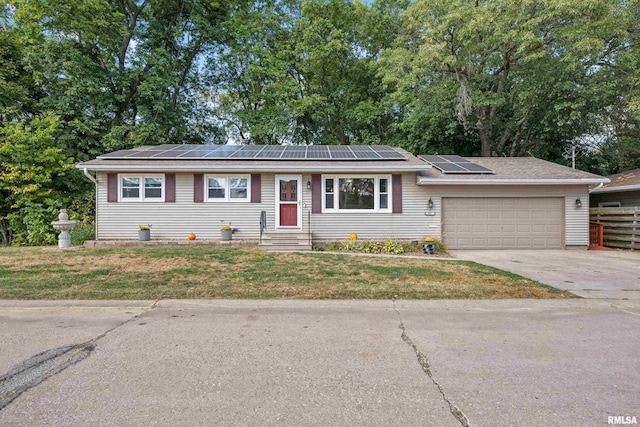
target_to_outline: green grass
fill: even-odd
[[[37,248],[0,248],[0,299],[133,299],[188,298],[294,298],[317,299],[429,299],[452,298],[458,299],[515,298],[565,298],[574,296],[514,274],[471,262],[404,258],[370,257],[313,253],[275,254],[253,249],[212,246],[172,247],[153,247],[103,248],[60,251]]]

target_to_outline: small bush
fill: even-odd
[[[423,251],[422,243],[432,243],[436,245],[436,253],[447,254],[447,248],[440,240],[433,238],[427,238],[422,241],[400,242],[392,240],[383,241],[361,241],[353,240],[332,242],[326,246],[326,250],[330,251],[368,253],[373,254],[393,254],[418,253]]]
[[[95,236],[95,229],[94,224],[90,223],[78,223],[70,232],[72,245],[77,246],[83,245],[86,240],[94,240]]]
[[[352,252],[379,254],[400,254],[410,252],[417,252],[422,248],[414,243],[403,243],[391,240],[388,240],[384,242],[376,241],[361,241],[351,240],[349,241],[339,241],[330,243],[326,249],[331,251]]]

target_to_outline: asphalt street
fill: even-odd
[[[233,425],[252,426],[275,425],[460,426],[571,426],[608,425],[608,416],[640,416],[640,304],[636,301],[575,300],[439,301],[164,301],[156,302],[0,302],[0,392],[15,397],[0,408],[0,425],[23,426],[102,425]]]

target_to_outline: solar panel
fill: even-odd
[[[104,154],[97,157],[100,158],[121,158],[125,157],[130,154],[136,153],[139,151],[135,150],[120,150],[115,152]]]
[[[187,152],[183,152],[176,156],[176,158],[180,159],[191,158],[189,159],[194,159],[208,157],[209,154],[212,153],[211,149],[195,149],[197,150],[192,150]]]
[[[242,146],[228,157],[232,158],[253,158],[259,152],[263,150],[266,146],[258,146],[252,145],[254,146]]]
[[[148,158],[162,153],[165,151],[157,150],[159,151],[153,150],[147,150],[145,151],[135,152],[126,156],[129,158]]]
[[[396,160],[405,159],[406,157],[400,153],[397,152],[393,150],[389,151],[379,151],[376,153],[380,155],[382,159],[387,160]]]
[[[336,150],[330,149],[330,155],[332,159],[355,159],[355,155],[350,151],[342,150]]]
[[[266,148],[258,153],[256,155],[254,158],[259,159],[257,158],[264,159],[276,159],[280,158],[283,152],[283,151],[274,147],[275,148]]]
[[[443,162],[444,158],[443,160],[440,156],[434,155],[421,155],[418,157],[430,163],[439,162]]]
[[[466,169],[454,163],[446,162],[435,162],[431,164],[438,169],[445,173],[462,172],[466,172]]]
[[[205,144],[201,145],[195,144],[164,144],[156,146],[147,146],[134,149],[117,151],[99,156],[100,159],[149,159],[164,160],[179,159],[183,160],[206,159],[262,160],[272,160],[276,159],[289,160],[322,160],[327,161],[334,160],[338,161],[349,160],[401,160],[407,157],[388,146],[297,146],[289,145],[285,146],[275,145],[225,145]]]
[[[496,172],[492,170],[476,163],[470,162],[469,160],[457,155],[420,155],[419,158],[431,164],[431,165],[445,174],[493,174]]]
[[[292,146],[283,147],[283,153],[281,158],[286,159],[306,159],[306,147]]]
[[[439,157],[447,161],[455,163],[466,162],[468,162],[468,160],[464,159],[464,158],[458,155],[440,155]]]
[[[329,150],[327,146],[309,146],[307,149],[307,159],[330,159],[330,157]]]

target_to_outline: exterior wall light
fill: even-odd
[[[429,209],[433,209],[434,207],[434,203],[432,199],[430,198],[429,197],[428,203],[428,207]]]
[[[580,198],[578,198],[575,200],[575,204],[577,208],[580,208],[582,206],[582,202]]]
[[[306,185],[307,189],[307,190],[311,190],[312,186],[311,182],[312,181],[308,180]]]

